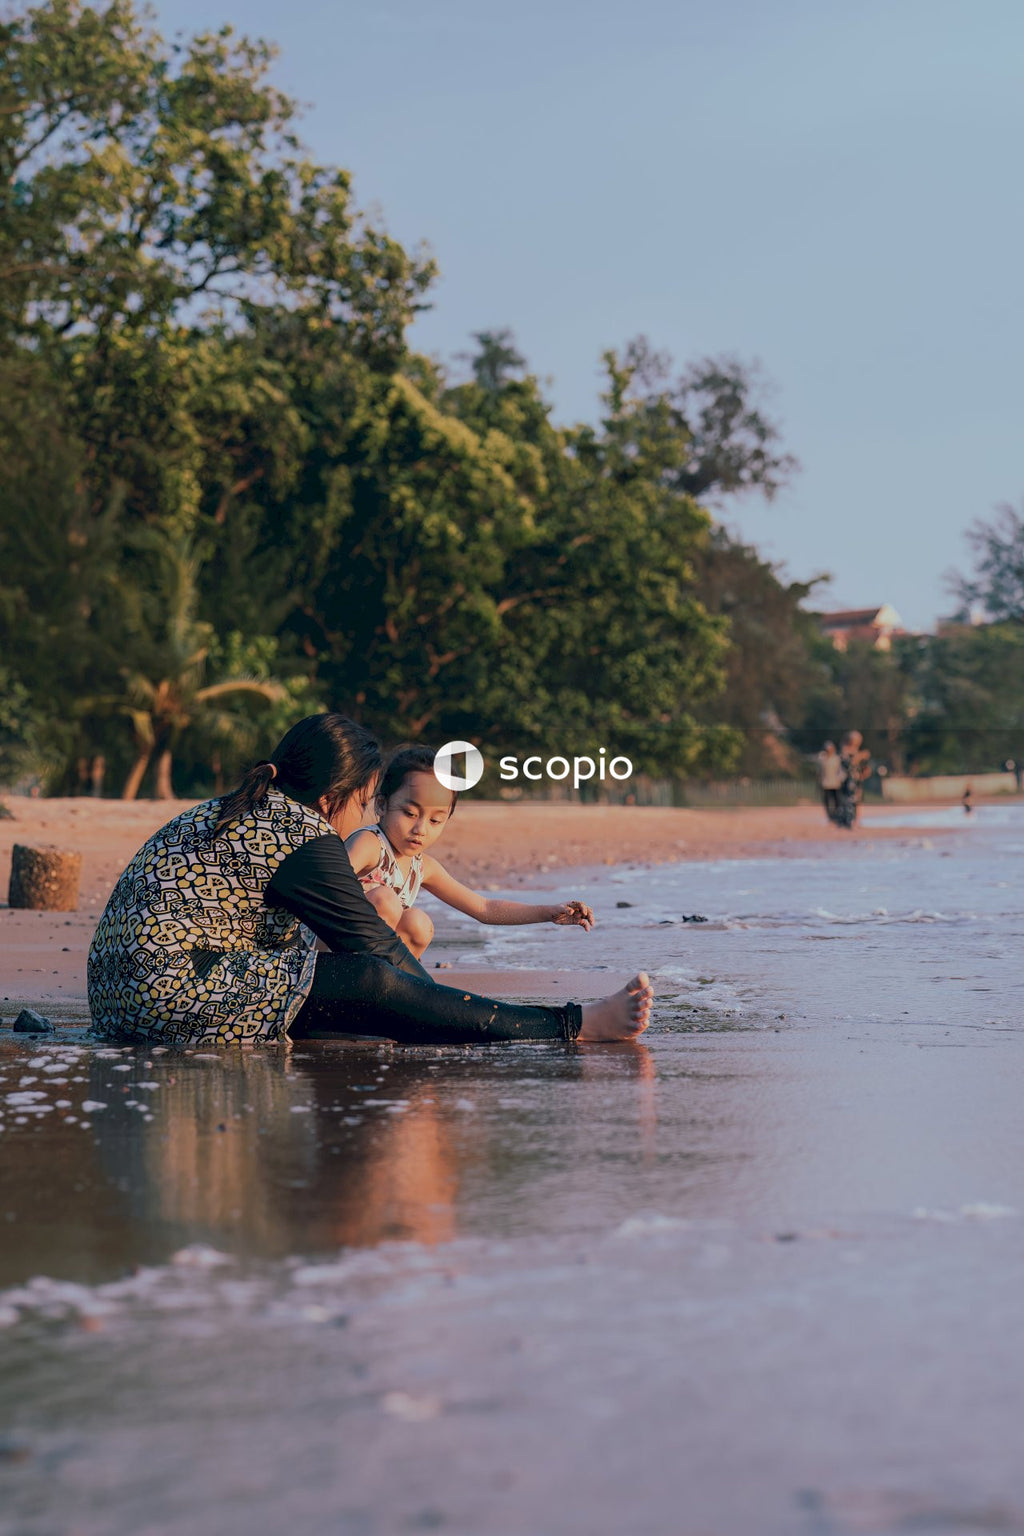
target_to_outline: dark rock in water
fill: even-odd
[[[21,1010],[13,1025],[14,1032],[37,1033],[50,1033],[54,1031],[54,1026],[48,1018],[31,1009],[25,1009]]]
[[[689,915],[682,915],[681,920],[685,923],[706,923],[708,920],[706,916],[699,914],[693,914]]]
[[[633,903],[626,901],[621,900],[616,902],[616,908],[629,908],[633,906]]]

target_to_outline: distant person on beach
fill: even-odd
[[[862,793],[862,785],[870,770],[870,754],[862,746],[863,739],[860,731],[854,730],[846,733],[842,739],[840,756],[843,769],[843,778],[839,791],[836,824],[847,829],[852,829],[856,821],[857,809]]]
[[[453,814],[458,794],[443,787],[434,774],[434,750],[419,746],[400,749],[388,760],[376,795],[377,824],[357,830],[345,840],[349,858],[371,904],[417,958],[421,958],[433,938],[434,928],[429,915],[413,906],[421,889],[483,924],[512,925],[549,922],[561,925],[577,925],[589,932],[595,922],[591,907],[579,900],[543,905],[485,898],[454,878],[426,851],[435,844]]]
[[[965,813],[969,815],[973,812],[972,795],[972,790],[970,785],[966,785],[962,797],[962,804]]]
[[[341,714],[325,713],[301,720],[288,731],[269,759],[250,768],[234,791],[185,811],[152,836],[129,863],[106,904],[89,951],[88,990],[94,1029],[103,1036],[180,1046],[218,1046],[327,1035],[381,1036],[409,1044],[465,1044],[515,1040],[609,1041],[633,1039],[648,1026],[653,993],[645,973],[639,972],[618,992],[597,1002],[546,1007],[509,1003],[438,985],[365,898],[342,840],[358,828],[377,790],[382,764],[379,743],[366,729]],[[330,952],[316,953],[317,937]]]
[[[818,755],[818,773],[824,809],[829,822],[834,822],[838,819],[840,791],[845,777],[845,771],[840,754],[834,742],[826,741],[824,748]]]

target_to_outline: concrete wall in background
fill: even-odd
[[[899,803],[961,798],[966,788],[970,787],[973,797],[979,797],[1017,793],[1017,782],[1014,772],[1003,772],[929,777],[887,776],[883,781],[883,800]]]

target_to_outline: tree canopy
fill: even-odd
[[[991,519],[977,519],[967,533],[967,540],[974,557],[974,570],[970,575],[954,574],[951,580],[952,587],[966,613],[976,606],[993,622],[1024,622],[1024,516],[1009,503],[1001,503]]]
[[[734,498],[753,490],[771,498],[797,469],[764,405],[758,369],[731,357],[697,359],[679,370],[643,337],[604,352],[605,385],[592,422],[562,424],[508,328],[481,329],[451,368],[412,349],[408,327],[429,299],[435,264],[423,250],[408,251],[356,205],[347,171],[311,160],[296,134],[297,106],[272,83],[273,48],[222,28],[169,44],[131,0],[42,0],[0,24],[0,774],[34,770],[57,790],[100,779],[124,792],[208,789],[312,707],[342,708],[389,740],[462,738],[507,751],[610,748],[658,776],[797,769],[799,746],[824,698],[841,710],[844,686],[804,607],[811,587],[790,582],[716,522]],[[1000,575],[984,596],[992,618],[1011,618],[1012,590]],[[997,536],[1019,544],[1019,519]]]

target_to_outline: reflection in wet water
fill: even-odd
[[[468,1052],[311,1043],[289,1049],[174,1055],[46,1044],[33,1047],[35,1061],[78,1067],[74,1080],[38,1069],[41,1084],[4,1130],[0,1192],[15,1241],[3,1246],[0,1285],[40,1272],[95,1281],[135,1264],[159,1262],[187,1243],[202,1242],[241,1256],[273,1257],[400,1240],[437,1244],[469,1231],[521,1224],[534,1181],[555,1176],[570,1152],[564,1140],[571,1123],[549,1111],[564,1092],[585,1084],[590,1094],[619,1096],[630,1081],[636,1092],[616,1106],[615,1159],[649,1164],[655,1154],[655,1069],[649,1050],[638,1044],[571,1052],[544,1046]],[[0,1058],[1,1088],[27,1077],[25,1047],[11,1041]],[[593,1148],[593,1159],[602,1164],[608,1149]]]

